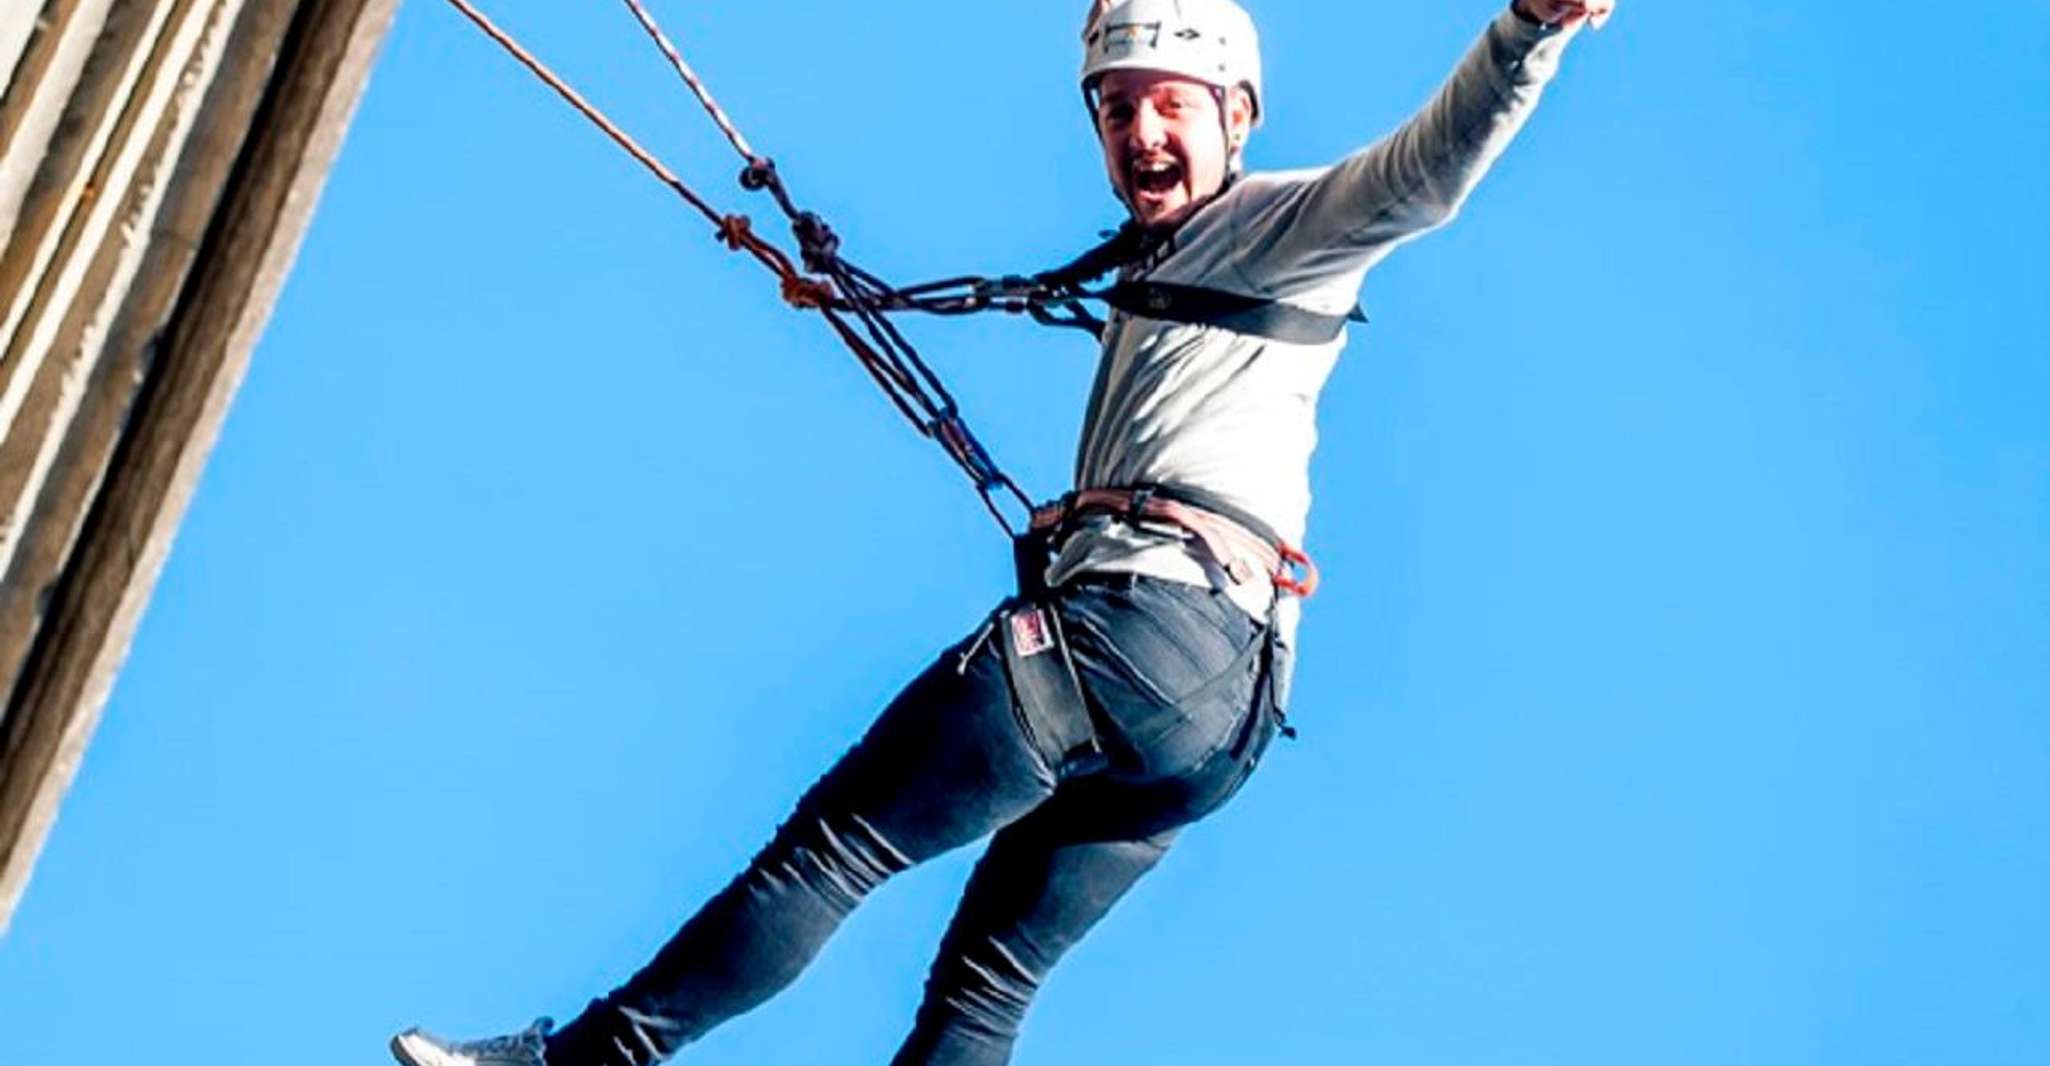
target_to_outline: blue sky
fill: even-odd
[[[1061,1063],[2042,1064],[2050,1050],[2050,334],[2050,206],[2038,192],[2050,142],[2041,66],[2050,5],[1999,0],[1966,8],[1624,5],[1609,30],[1578,42],[1546,105],[1453,227],[1405,249],[1367,279],[1368,311],[1324,399],[1311,540],[1328,580],[1307,616],[1295,714],[1302,729],[1057,971],[1027,1027],[1020,1066]],[[0,1064],[383,1062],[383,1038],[409,1023],[474,1034],[567,1015],[636,965],[742,861],[883,700],[1005,591],[1005,550],[954,469],[902,426],[826,333],[443,5],[413,2],[400,18],[99,731],[0,957]],[[869,268],[896,279],[1049,266],[1116,221],[1072,83],[1079,4],[1002,2],[961,9],[882,0],[866,4],[654,5],[742,125]],[[1258,4],[1268,46],[1271,120],[1251,149],[1255,168],[1322,163],[1389,130],[1428,94],[1492,13],[1490,5]],[[716,1033],[682,1062],[881,1063],[907,1026],[925,964],[972,855],[959,854],[887,885],[786,997]],[[1085,341],[998,321],[911,324],[988,442],[1038,492],[1062,489],[1093,357]],[[722,205],[770,215],[732,183],[735,161],[619,7],[503,2],[491,10]]]

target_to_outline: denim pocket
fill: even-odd
[[[1121,743],[1117,769],[1154,776],[1182,774],[1204,763],[1241,733],[1258,671],[1262,629],[1238,608],[1206,588],[1146,577],[1081,584],[1066,591],[1061,605],[1077,667],[1098,712]]]

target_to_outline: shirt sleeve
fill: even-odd
[[[1305,175],[1253,175],[1235,220],[1238,267],[1253,290],[1279,296],[1322,283],[1338,273],[1365,269],[1402,241],[1447,223],[1534,110],[1543,87],[1555,73],[1569,33],[1533,23],[1506,9],[1492,23],[1425,107],[1393,133],[1328,168]]]

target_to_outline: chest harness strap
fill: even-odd
[[[1209,326],[1286,343],[1317,345],[1337,340],[1349,322],[1367,322],[1364,312],[1357,308],[1345,315],[1323,314],[1280,301],[1201,287],[1162,282],[1129,280],[1116,283],[1101,295],[1109,306],[1132,315],[1185,324]]]
[[[1101,336],[1104,323],[1080,308],[1080,301],[1095,300],[1131,315],[1184,324],[1213,327],[1272,340],[1309,345],[1329,343],[1341,336],[1348,322],[1366,323],[1367,317],[1357,305],[1344,316],[1316,312],[1278,300],[1200,286],[1136,279],[1120,280],[1104,289],[1090,289],[1088,284],[1111,272],[1149,261],[1169,248],[1179,227],[1151,227],[1129,220],[1102,242],[1066,264],[1025,278],[969,279],[977,286],[978,308],[1029,311],[1043,323],[1085,328]],[[1048,308],[1059,305],[1068,313],[1057,317]]]

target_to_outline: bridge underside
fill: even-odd
[[[0,12],[0,369],[0,812],[0,931],[7,925],[89,741],[200,473],[302,236],[398,0],[28,0]]]

